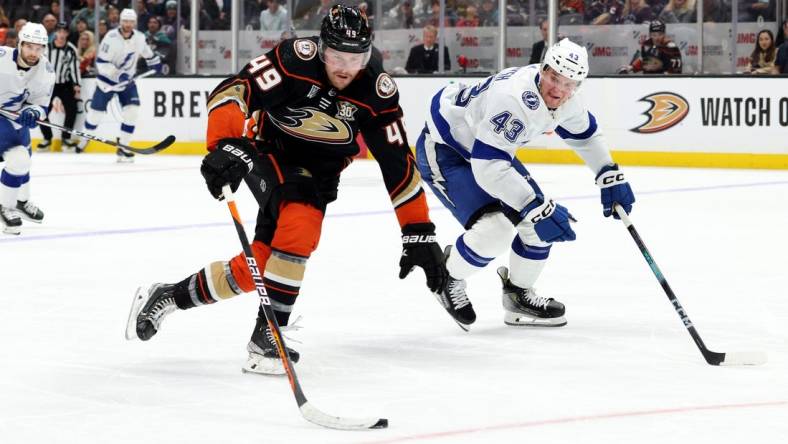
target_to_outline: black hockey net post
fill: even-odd
[[[40,125],[55,129],[72,134],[85,139],[102,143],[131,152],[138,154],[154,154],[167,148],[173,144],[176,140],[173,135],[169,135],[165,139],[150,147],[144,148],[137,148],[122,144],[116,140],[107,139],[88,133],[72,129],[43,120],[36,121]],[[0,115],[10,120],[15,121],[20,115],[14,112],[0,109]]]
[[[322,412],[310,404],[303,393],[292,362],[289,357],[284,339],[277,321],[263,282],[263,278],[247,237],[235,201],[234,194],[229,185],[224,185],[223,194],[232,217],[246,260],[247,266],[254,280],[255,286],[266,320],[275,340],[276,346],[298,406],[304,418],[310,422],[324,427],[342,430],[361,430],[387,428],[388,420],[384,418],[347,418],[332,416]]]
[[[675,295],[662,272],[634,226],[629,216],[620,204],[615,203],[614,209],[629,232],[656,278],[660,284],[683,324],[702,354],[707,363],[711,365],[761,365],[767,362],[767,355],[763,352],[735,352],[723,353],[711,351],[707,348],[685,310]]]

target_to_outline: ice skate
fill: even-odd
[[[279,356],[279,352],[273,334],[268,326],[265,318],[258,317],[256,323],[251,339],[246,347],[249,354],[246,364],[242,367],[242,372],[247,373],[253,373],[267,375],[280,375],[285,374],[284,367]],[[287,346],[288,355],[292,363],[298,362],[301,354]],[[280,331],[285,329],[288,327],[281,327]]]
[[[142,287],[138,288],[135,294],[127,322],[126,333],[126,339],[132,340],[137,338],[141,340],[146,341],[153,337],[158,331],[164,318],[169,314],[177,309],[174,299],[174,285],[170,284],[157,283],[153,285],[147,290]]]
[[[7,234],[18,235],[22,232],[21,231],[22,221],[18,211],[16,209],[8,207],[0,206],[0,219],[4,226],[3,232]]]
[[[68,140],[63,140],[62,145],[62,151],[65,153],[75,153],[77,152],[78,144],[79,146],[78,141],[71,139],[66,139]]]
[[[460,279],[456,279],[449,275],[443,289],[439,292],[433,293],[436,298],[455,321],[464,331],[468,331],[471,325],[476,319],[476,315],[472,305],[465,291],[466,285],[465,280]],[[444,254],[447,259],[451,251],[451,246],[446,246],[444,250]]]
[[[509,270],[505,267],[500,267],[497,271],[503,285],[502,301],[505,312],[504,324],[515,326],[531,326],[558,327],[566,325],[565,308],[563,304],[551,298],[544,298],[537,295],[534,288],[520,288],[511,283],[509,279]]]
[[[133,163],[134,161],[134,157],[135,157],[134,153],[121,149],[123,148],[118,148],[116,152],[117,156],[117,162],[120,163]]]
[[[21,217],[32,222],[36,223],[40,223],[43,221],[44,215],[43,211],[34,204],[28,200],[29,201],[17,201],[16,208]]]
[[[52,142],[51,140],[43,139],[37,144],[36,148],[36,152],[47,152],[51,150]]]

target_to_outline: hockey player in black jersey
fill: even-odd
[[[446,274],[442,253],[435,237],[420,179],[401,120],[402,115],[396,83],[383,70],[380,59],[371,59],[371,34],[366,15],[355,8],[334,5],[324,19],[319,37],[285,40],[269,52],[250,61],[239,73],[223,81],[208,98],[207,154],[200,168],[211,194],[221,200],[221,187],[229,183],[234,191],[244,179],[260,205],[253,247],[278,324],[287,327],[310,254],[317,248],[326,206],[336,199],[340,174],[360,150],[355,138],[361,133],[379,165],[402,231],[403,248],[399,276],[404,279],[416,265],[424,269],[430,290],[439,291],[444,285]],[[137,291],[128,320],[126,337],[147,340],[157,333],[165,316],[178,309],[186,309],[227,299],[256,288],[242,253],[230,260],[215,262],[175,284],[157,284]],[[244,371],[278,375],[284,372],[261,309],[248,347],[249,357]],[[297,362],[300,356],[290,349],[291,360]]]
[[[629,65],[624,66],[619,69],[619,73],[639,72],[641,71],[645,74],[682,74],[682,59],[681,52],[677,45],[667,37],[665,24],[659,20],[654,20],[649,25],[649,38],[643,44],[640,51],[636,55],[633,62]]]

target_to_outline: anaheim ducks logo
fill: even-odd
[[[654,133],[668,129],[682,121],[687,115],[689,110],[689,106],[686,100],[681,96],[677,94],[668,92],[659,92],[641,98],[639,101],[647,102],[651,105],[649,109],[643,113],[649,118],[644,124],[630,130],[639,133]]]
[[[278,116],[270,115],[271,119],[275,125],[288,134],[304,140],[332,144],[349,144],[353,139],[353,133],[351,127],[345,122],[337,118],[328,115],[320,110],[308,107],[295,109],[287,107],[287,114]]]

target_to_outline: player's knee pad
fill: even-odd
[[[491,258],[497,257],[508,248],[512,233],[514,228],[510,220],[501,212],[497,212],[488,213],[479,218],[464,234],[462,238],[465,244],[480,256]]]
[[[3,157],[5,160],[4,170],[9,174],[20,176],[28,174],[31,166],[31,158],[30,153],[26,147],[16,146],[7,150],[3,153]]]
[[[290,254],[308,258],[317,247],[320,239],[323,216],[323,211],[309,204],[301,202],[283,202],[280,206],[279,214],[277,220],[277,227],[272,242],[271,247],[275,250]]]
[[[127,105],[122,108],[122,112],[121,114],[123,123],[127,125],[134,126],[137,120],[139,111],[139,105]]]

